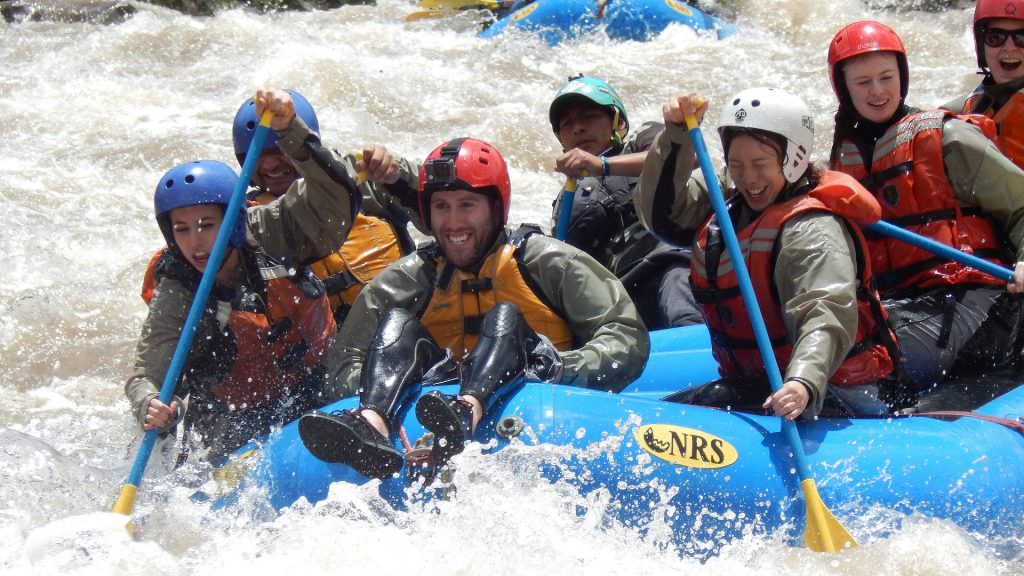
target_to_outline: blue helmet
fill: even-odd
[[[233,142],[236,157],[240,165],[242,165],[260,120],[256,114],[256,108],[252,98],[248,98],[241,106],[236,113],[233,125]],[[296,113],[312,131],[319,133],[319,124],[314,109],[306,98],[296,90],[288,89],[286,91],[291,95]],[[262,150],[274,149],[279,138],[275,132],[269,131]]]
[[[234,170],[222,162],[211,160],[199,160],[179,165],[167,171],[160,180],[154,194],[155,215],[168,246],[175,246],[169,212],[177,208],[203,204],[219,204],[226,210],[235,188],[238,178]],[[246,229],[245,204],[244,201],[230,239],[230,245],[237,247],[244,245],[246,238]]]

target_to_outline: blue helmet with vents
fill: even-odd
[[[221,162],[213,160],[199,160],[182,164],[168,170],[162,177],[157,185],[154,195],[154,203],[156,219],[169,246],[175,246],[169,212],[177,208],[203,204],[219,204],[226,210],[230,202],[238,177],[232,168]],[[230,238],[230,245],[237,247],[244,245],[246,238],[246,207],[244,201]]]
[[[251,97],[241,105],[236,113],[233,125],[233,141],[235,154],[239,164],[243,164],[248,150],[260,120],[256,113],[256,107]],[[293,89],[286,89],[293,101],[295,112],[313,132],[319,133],[319,123],[313,107],[303,95]],[[279,136],[273,131],[269,131],[262,150],[275,149]]]

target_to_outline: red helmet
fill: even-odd
[[[980,68],[987,69],[984,51],[983,36],[984,21],[990,19],[1001,19],[1024,20],[1024,0],[977,0],[974,16],[974,34],[978,64]]]
[[[842,71],[841,66],[837,72],[837,64],[843,61],[859,55],[875,52],[896,52],[900,72],[901,98],[905,98],[909,85],[909,72],[905,47],[899,37],[890,27],[875,21],[860,21],[848,25],[838,32],[829,45],[828,56],[829,74],[833,89],[842,107],[850,104],[847,88],[840,75]]]
[[[437,191],[462,189],[487,195],[500,201],[503,225],[507,223],[510,204],[510,182],[507,167],[504,159],[495,147],[481,140],[470,138],[459,138],[448,141],[434,149],[428,156],[420,169],[419,184],[419,203],[422,217],[427,227],[430,228],[430,196]]]

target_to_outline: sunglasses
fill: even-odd
[[[1024,29],[1010,30],[1006,30],[998,28],[984,28],[984,42],[988,47],[997,48],[1003,46],[1008,38],[1012,37],[1015,45],[1019,48],[1024,48]]]

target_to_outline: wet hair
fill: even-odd
[[[791,183],[787,182],[777,198],[776,203],[791,199],[800,195],[808,193],[819,185],[823,174],[823,169],[813,164],[809,164],[803,175],[795,182]]]

